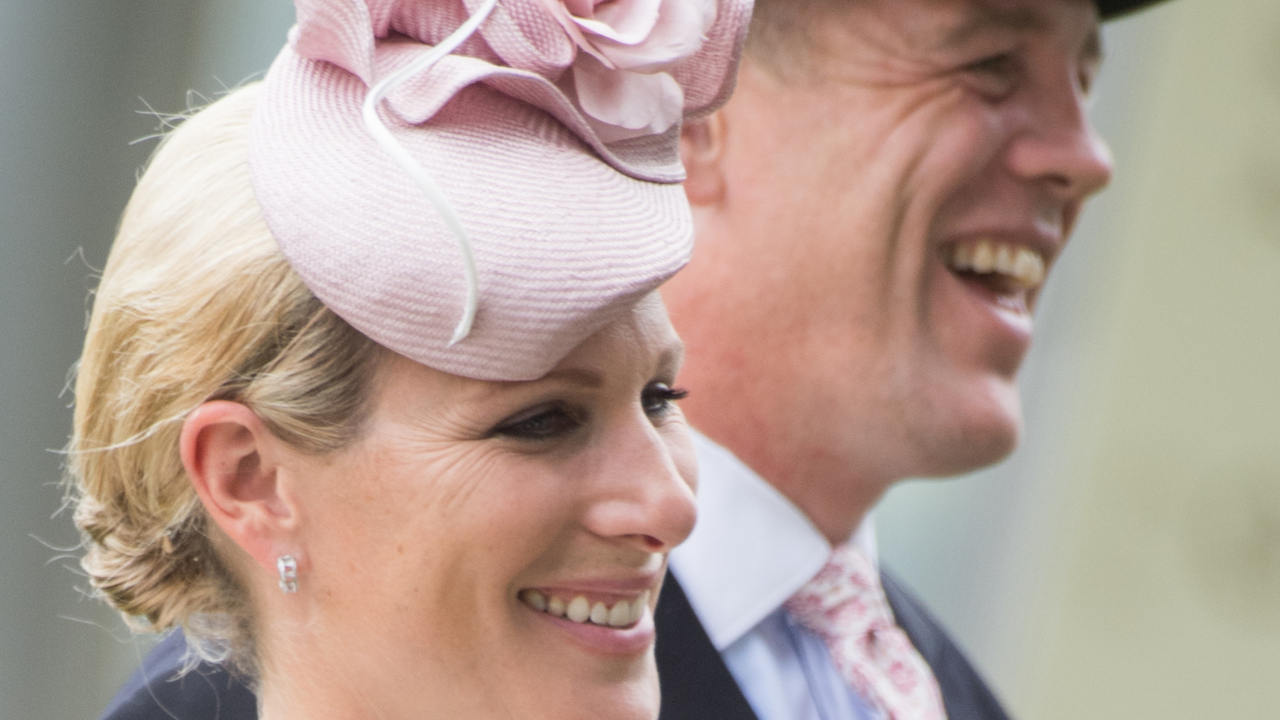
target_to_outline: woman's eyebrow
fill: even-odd
[[[601,373],[587,368],[563,368],[550,371],[541,379],[546,380],[556,380],[593,389],[598,389],[604,385],[604,379]]]
[[[666,347],[662,352],[659,359],[658,366],[660,371],[674,373],[682,364],[685,356],[686,348],[685,343],[681,340],[675,340]]]

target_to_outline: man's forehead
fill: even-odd
[[[962,45],[980,33],[993,31],[1022,32],[1048,32],[1051,28],[1051,23],[1043,7],[1020,4],[980,2],[960,3],[963,7],[952,13],[944,25],[944,34],[940,41],[947,45]]]
[[[916,72],[933,72],[961,63],[974,63],[983,55],[1007,52],[1015,46],[1024,48],[1045,47],[1094,65],[1102,58],[1098,8],[1093,0],[757,0],[757,12],[770,20],[753,27],[751,57],[785,73],[799,60],[804,60],[802,77],[850,78],[893,83]]]
[[[1087,53],[1100,54],[1098,10],[1091,0],[928,0],[924,3],[932,12],[925,13],[931,17],[914,25],[926,35],[928,44],[944,49],[960,48],[992,36],[1017,34],[1069,40],[1079,39]]]

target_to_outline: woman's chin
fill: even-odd
[[[655,720],[658,716],[660,700],[660,688],[656,665],[652,651],[631,657],[596,657],[582,658],[587,662],[574,669],[564,668],[555,682],[542,683],[541,697],[547,696],[546,689],[558,684],[560,688],[560,708],[545,715],[548,720],[570,718],[577,720]]]
[[[565,712],[549,714],[546,720],[568,718],[576,720],[657,720],[660,703],[660,691],[656,669],[650,657],[647,671],[625,682],[611,682],[602,684],[580,695],[569,698]]]
[[[509,656],[509,666],[518,668],[519,680],[507,686],[516,695],[503,705],[524,707],[518,717],[546,720],[655,720],[658,716],[660,688],[653,648],[653,624],[651,611],[646,610],[642,619],[631,626],[612,628],[558,618],[522,605],[517,616],[524,628],[517,643],[521,650]]]

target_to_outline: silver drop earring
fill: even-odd
[[[298,588],[297,581],[297,563],[294,557],[290,555],[285,555],[278,558],[277,563],[280,578],[279,581],[279,587],[283,593],[296,593]]]

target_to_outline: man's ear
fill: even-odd
[[[292,537],[298,516],[296,505],[282,481],[279,462],[283,441],[279,440],[247,406],[230,401],[210,401],[199,406],[185,420],[180,437],[181,458],[189,477],[209,516],[230,539],[272,575],[276,574],[276,560],[281,554],[299,554]]]
[[[723,163],[725,144],[725,119],[723,111],[716,111],[706,118],[685,124],[682,130],[680,147],[682,159],[688,174],[683,186],[691,205],[704,206],[717,204],[723,200],[725,192],[725,183]]]

